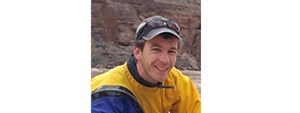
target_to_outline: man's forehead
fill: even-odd
[[[155,38],[151,40],[147,41],[146,40],[146,44],[148,42],[151,48],[152,47],[167,47],[171,49],[178,49],[177,46],[178,39],[177,38],[169,39],[165,39],[161,37],[159,38]],[[176,41],[176,43],[172,42],[175,41]]]

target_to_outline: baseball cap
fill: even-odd
[[[174,20],[170,20],[164,17],[160,16],[153,16],[144,20],[138,27],[136,32],[135,39],[136,41],[142,39],[142,38],[146,40],[150,40],[152,39],[156,36],[162,33],[169,33],[174,35],[175,36],[180,40],[182,40],[182,39],[179,35],[180,31],[180,27],[179,26]]]

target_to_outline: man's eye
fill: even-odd
[[[154,49],[150,49],[155,52],[159,52],[161,50],[157,48],[152,48]]]
[[[169,53],[173,54],[177,54],[177,51],[169,51]]]

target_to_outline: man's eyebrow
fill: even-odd
[[[160,45],[155,43],[151,43],[153,44],[149,47],[163,47]]]
[[[162,46],[158,44],[154,43],[151,43],[153,44],[149,47],[158,47],[162,48]],[[176,47],[172,47],[169,49],[174,50],[178,50],[178,48]]]
[[[178,50],[178,48],[176,47],[171,47],[172,50]]]

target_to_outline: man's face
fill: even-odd
[[[163,82],[172,68],[175,64],[176,60],[176,57],[178,53],[178,48],[177,43],[178,45],[178,40],[176,37],[169,39],[165,39],[158,35],[159,36],[157,36],[151,40],[147,41],[145,41],[145,43],[143,51],[135,47],[134,49],[134,53],[137,60],[137,67],[138,71],[142,78],[149,82],[156,84],[158,82]]]

